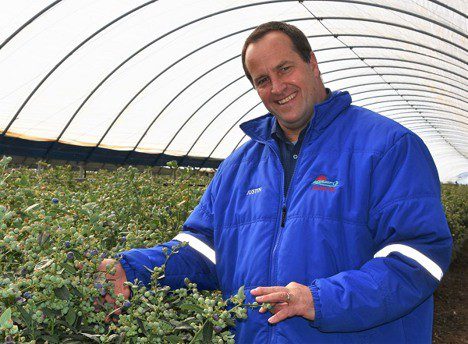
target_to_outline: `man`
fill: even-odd
[[[248,301],[269,302],[275,306],[272,313],[250,310],[248,319],[236,325],[236,340],[240,343],[324,343],[376,342],[401,343],[431,342],[433,307],[432,295],[450,262],[451,238],[440,201],[440,187],[437,172],[432,159],[422,140],[401,125],[363,108],[350,105],[352,97],[346,92],[329,92],[323,85],[316,59],[304,34],[294,26],[278,22],[260,25],[246,40],[242,55],[244,70],[270,113],[240,126],[251,139],[223,162],[198,205],[184,224],[183,231],[170,242],[153,248],[132,250],[124,253],[114,277],[117,292],[129,293],[122,283],[127,279],[149,283],[150,273],[144,266],[152,268],[164,262],[163,247],[170,247],[182,241],[190,243],[168,261],[164,283],[173,287],[181,287],[186,276],[203,288],[222,290],[224,298],[233,295],[242,284],[248,292]]]

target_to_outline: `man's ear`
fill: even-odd
[[[309,63],[313,70],[315,75],[318,76],[320,75],[320,72],[318,67],[318,63],[314,53],[311,50],[310,55],[310,59]]]

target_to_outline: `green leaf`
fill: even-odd
[[[182,342],[181,338],[177,337],[179,336],[174,335],[170,335],[164,338],[166,339],[171,343],[177,344]]]
[[[75,322],[76,318],[76,311],[75,313],[74,309],[70,308],[65,317],[65,319],[69,325],[71,328]]]
[[[244,301],[246,297],[245,295],[244,286],[241,286],[238,290],[237,294],[237,298],[241,301]]]
[[[183,304],[178,307],[182,310],[188,310],[193,311],[197,313],[201,313],[203,312],[203,308],[197,305],[193,304]]]
[[[66,263],[61,266],[65,269],[65,272],[66,270],[69,274],[73,274],[72,275],[76,273],[76,269],[73,265],[69,263]]]
[[[11,314],[11,308],[7,308],[2,314],[0,317],[0,327],[2,327],[4,326],[8,323],[12,323]]]
[[[58,335],[41,335],[41,339],[42,339],[49,343],[59,343],[60,341],[60,339]]]
[[[208,344],[212,342],[213,328],[213,324],[210,322],[208,321],[204,323],[203,330],[203,341],[201,341],[205,344]]]
[[[62,286],[61,288],[55,288],[54,291],[55,295],[59,298],[63,300],[69,300],[70,298],[70,293],[66,286]]]
[[[32,318],[30,314],[19,304],[16,305],[16,306],[22,317],[25,322],[28,326],[32,323]]]

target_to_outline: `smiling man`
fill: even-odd
[[[123,253],[116,275],[112,276],[117,292],[129,293],[122,283],[126,280],[150,283],[149,269],[164,263],[163,247],[169,248],[183,241],[189,243],[167,262],[164,283],[173,287],[184,286],[183,278],[188,277],[202,288],[221,290],[226,298],[236,293],[243,284],[248,294],[247,302],[267,302],[273,305],[272,314],[264,309],[249,311],[248,318],[235,326],[236,340],[242,343],[430,343],[433,312],[433,293],[448,267],[451,253],[451,238],[440,201],[440,188],[437,171],[428,150],[420,138],[396,122],[365,109],[351,105],[350,93],[325,90],[317,62],[305,35],[295,27],[282,22],[271,22],[259,26],[246,40],[242,56],[244,71],[270,113],[242,124],[241,128],[251,139],[223,162],[198,205],[184,224],[182,232],[169,242],[152,248],[131,250]]]

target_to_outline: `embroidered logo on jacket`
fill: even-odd
[[[262,191],[262,188],[260,187],[256,188],[255,188],[247,191],[246,195],[251,195],[259,193]]]
[[[340,183],[337,181],[329,181],[325,175],[320,175],[313,181],[312,185],[313,185],[312,189],[314,190],[329,191],[334,192]]]

